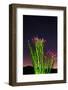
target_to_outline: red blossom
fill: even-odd
[[[42,43],[46,42],[44,43],[48,42],[42,38],[34,37],[33,39],[32,37],[32,42],[35,43],[38,41],[42,42]]]
[[[46,54],[47,57],[55,58],[57,56],[55,51],[53,50],[49,50]]]

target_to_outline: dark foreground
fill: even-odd
[[[32,66],[25,66],[27,67],[23,67],[23,74],[26,75],[30,74],[34,74],[34,70]],[[51,72],[49,73],[57,73],[57,69],[51,69]]]

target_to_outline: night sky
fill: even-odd
[[[25,66],[29,65],[27,66],[32,65],[31,63],[31,59],[28,46],[28,39],[31,43],[32,38],[36,37],[43,38],[47,41],[46,47],[44,48],[46,48],[46,52],[49,50],[53,49],[57,54],[57,17],[53,16],[41,16],[27,15],[23,15],[23,65]]]

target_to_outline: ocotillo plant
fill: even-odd
[[[40,39],[36,37],[37,38],[35,38],[31,41],[33,41],[34,48],[32,47],[29,41],[28,40],[28,44],[30,52],[32,58],[32,62],[34,69],[35,74],[42,74],[49,73],[52,67],[53,62],[54,61],[50,59],[52,58],[45,56],[44,55],[44,49],[43,51],[44,47],[44,43],[46,47],[46,43],[44,39],[42,39],[44,38]]]
[[[50,50],[46,53],[45,60],[45,68],[48,68],[44,70],[47,70],[44,72],[48,73],[52,71],[51,70],[53,66],[56,61],[57,57],[56,59],[57,56],[55,51],[54,50]],[[47,63],[48,63],[48,64],[47,65]]]

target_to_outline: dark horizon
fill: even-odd
[[[55,16],[39,16],[27,15],[23,15],[23,64],[24,66],[31,65],[32,65],[31,61],[31,57],[30,57],[28,45],[28,39],[31,43],[32,38],[35,37],[44,38],[47,42],[46,46],[45,47],[46,51],[45,49],[46,52],[50,50],[54,50],[57,54],[57,17]]]

